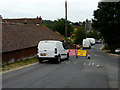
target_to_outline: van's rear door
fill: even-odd
[[[38,50],[40,57],[54,57],[55,52],[54,54],[55,50],[55,43],[49,42],[42,42],[44,43],[40,43],[38,48],[39,52]]]

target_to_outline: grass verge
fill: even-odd
[[[108,48],[108,46],[107,48],[104,44],[100,49],[105,53],[112,56],[117,56],[118,58],[119,55],[111,52]]]
[[[36,58],[28,59],[27,59],[20,61],[12,63],[3,64],[2,67],[1,69],[0,67],[0,70],[8,70],[22,66],[30,64],[38,61],[37,58],[36,56]]]

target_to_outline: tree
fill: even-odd
[[[97,29],[101,33],[103,37],[105,42],[108,46],[111,51],[114,52],[115,49],[119,47],[120,47],[120,30],[119,32],[120,28],[120,2],[99,2],[98,5],[98,9],[94,11],[94,15],[93,24],[92,26]]]
[[[55,20],[52,26],[52,30],[54,31],[58,31],[60,34],[65,36],[65,19],[61,18],[62,19]],[[67,33],[68,35],[66,36],[71,36],[71,35],[73,31],[73,27],[70,21],[67,21]]]
[[[53,21],[49,20],[42,20],[42,24],[51,29],[53,24]]]
[[[83,39],[87,38],[86,37],[84,26],[80,26],[77,30],[74,31],[75,35],[75,43],[78,44],[82,44]]]
[[[89,38],[94,38],[98,40],[101,38],[102,38],[102,36],[100,32],[94,29],[91,30],[91,31],[87,33],[86,37]]]

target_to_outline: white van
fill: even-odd
[[[83,43],[82,41],[83,50],[85,48],[89,48],[90,49],[91,48],[91,44],[89,39],[83,39]]]
[[[67,50],[65,50],[62,42],[60,41],[48,40],[44,40],[46,41],[40,41],[38,45],[38,54],[37,54],[39,62],[41,63],[44,59],[48,59],[53,61],[57,63],[58,63],[62,60],[60,59],[67,59],[68,61],[69,57],[69,52],[68,54]]]
[[[85,38],[89,40],[90,40],[91,45],[95,45],[95,39],[93,38]]]

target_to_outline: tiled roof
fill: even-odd
[[[27,24],[16,24],[6,23],[2,23],[2,52],[5,52],[17,50],[26,48],[33,47],[38,45],[39,41],[44,40],[60,40],[60,41],[64,39],[51,30],[44,26],[31,25]]]
[[[38,18],[23,18],[11,19],[4,19],[1,21],[5,22],[9,22],[18,23],[25,24],[23,23],[31,24],[35,24],[40,23],[40,18],[36,17]]]

